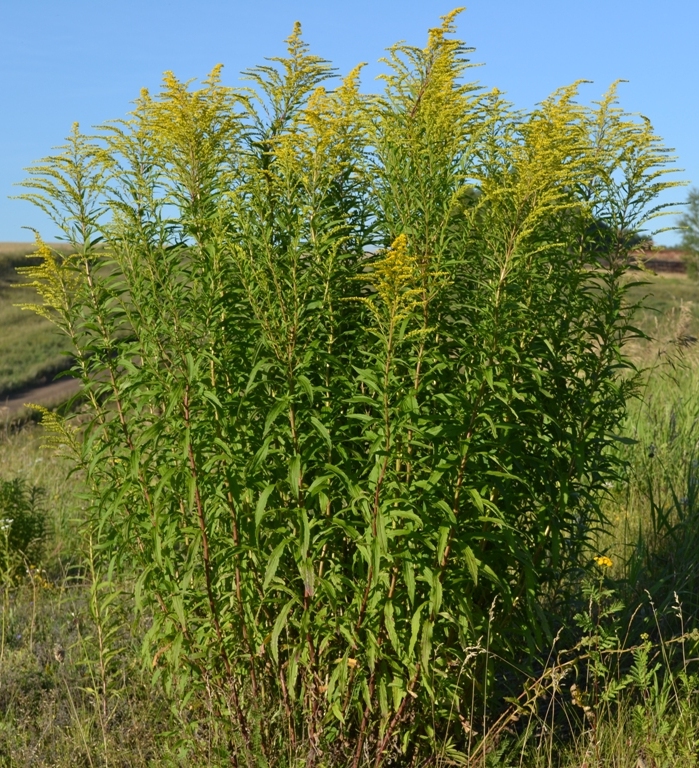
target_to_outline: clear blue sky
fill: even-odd
[[[76,119],[84,129],[108,119],[124,116],[142,86],[157,89],[162,72],[171,68],[180,78],[204,77],[217,62],[225,64],[224,81],[236,85],[240,71],[284,50],[283,41],[298,18],[313,51],[333,61],[343,73],[362,60],[372,63],[364,74],[365,88],[380,69],[376,62],[388,45],[400,39],[424,45],[427,29],[458,4],[457,0],[203,0],[117,0],[0,0],[0,85],[3,107],[0,113],[0,241],[32,239],[22,225],[37,226],[48,240],[57,234],[31,205],[8,199],[24,176],[23,168],[61,142]],[[582,77],[595,82],[584,87],[584,98],[595,99],[618,77],[631,81],[621,87],[622,106],[650,117],[659,134],[676,150],[684,179],[699,186],[699,37],[699,2],[692,0],[471,0],[459,21],[460,37],[477,49],[473,59],[486,65],[472,74],[486,86],[503,89],[518,107],[531,107],[555,89]],[[684,200],[687,190],[680,190],[667,199]],[[661,235],[660,242],[674,242],[675,234]]]

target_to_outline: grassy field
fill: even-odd
[[[36,302],[36,292],[31,289],[13,287],[23,282],[16,272],[16,267],[27,263],[26,255],[34,250],[33,244],[1,243],[0,251],[0,399],[33,384],[51,381],[55,373],[66,368],[70,360],[64,353],[67,348],[65,340],[48,321],[14,305]]]
[[[668,340],[668,333],[678,333],[688,335],[699,336],[699,282],[690,279],[684,275],[661,273],[656,274],[637,271],[632,273],[629,279],[640,284],[632,287],[629,292],[629,300],[633,303],[640,303],[644,305],[636,312],[636,325],[658,341]],[[677,326],[681,321],[682,327]]]
[[[646,371],[638,400],[632,403],[618,451],[626,469],[604,503],[609,522],[589,555],[608,557],[611,564],[587,590],[578,610],[592,622],[579,640],[585,658],[596,658],[585,692],[565,685],[566,654],[556,647],[544,658],[541,679],[528,681],[528,704],[506,721],[485,723],[480,733],[489,734],[488,747],[463,766],[494,766],[674,768],[696,767],[699,745],[699,585],[699,365],[699,284],[679,276],[642,276],[648,285],[632,288],[632,299],[647,297],[637,325],[654,338],[633,344],[629,352]],[[83,528],[85,513],[80,476],[68,476],[69,464],[54,451],[42,448],[42,428],[32,425],[0,436],[0,482],[16,480],[43,490],[35,509],[45,522],[42,550],[31,563],[14,559],[0,546],[2,605],[0,663],[0,766],[223,766],[231,763],[216,755],[219,738],[206,712],[171,711],[157,689],[149,686],[151,670],[140,667],[138,643],[144,626],[134,623],[132,585],[106,581]],[[5,293],[0,294],[0,317],[15,317],[13,332],[36,343],[32,365],[39,373],[58,363],[60,346],[48,327],[6,306]],[[18,380],[31,381],[30,364],[19,353]],[[12,348],[7,332],[0,343]],[[458,764],[436,759],[434,766]]]

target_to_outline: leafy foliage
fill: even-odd
[[[41,487],[28,485],[21,477],[11,480],[0,480],[0,532],[2,546],[0,550],[0,571],[7,576],[17,563],[26,565],[37,562],[41,552],[45,532],[43,498],[44,492]]]
[[[682,247],[695,253],[699,253],[699,189],[691,189],[688,195],[686,206],[686,210],[680,218],[679,222],[679,226],[682,231],[682,238],[681,243]]]
[[[685,251],[683,259],[690,277],[696,280],[699,275],[698,265],[699,261],[699,190],[695,188],[689,191],[686,204],[686,209],[679,219],[679,228],[682,235],[680,245]]]
[[[562,89],[529,114],[517,112],[496,92],[463,83],[469,50],[454,38],[454,11],[430,34],[425,49],[397,43],[389,51],[382,95],[362,95],[357,68],[332,92],[322,85],[333,74],[329,64],[308,52],[297,26],[288,41],[288,55],[246,72],[253,87],[238,92],[222,85],[217,67],[198,91],[167,73],[161,94],[142,93],[130,118],[104,126],[96,139],[74,130],[62,152],[31,168],[25,196],[51,213],[74,251],[65,257],[39,244],[44,264],[23,271],[45,300],[41,308],[71,337],[90,415],[79,454],[93,488],[95,532],[103,551],[138,574],[137,599],[154,614],[144,650],[156,674],[185,710],[190,701],[206,700],[230,734],[230,750],[241,764],[263,764],[281,751],[310,765],[334,759],[347,764],[420,761],[427,753],[457,760],[470,736],[461,724],[489,681],[482,648],[514,659],[552,637],[549,608],[566,590],[593,530],[604,522],[597,499],[617,468],[610,446],[633,384],[620,348],[630,329],[623,284],[628,252],[666,181],[667,154],[647,122],[635,120],[616,106],[615,88],[591,108],[575,103],[576,85]]]

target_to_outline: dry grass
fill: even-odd
[[[42,428],[29,424],[19,432],[0,434],[0,479],[20,477],[45,490],[43,505],[47,526],[45,557],[30,570],[26,566],[13,573],[0,569],[2,639],[0,653],[0,767],[43,766],[59,768],[176,765],[176,760],[167,760],[153,733],[169,728],[169,712],[158,694],[151,691],[140,668],[137,639],[130,631],[131,598],[125,593],[108,616],[102,610],[99,629],[91,606],[92,581],[81,529],[85,511],[77,494],[81,488],[79,478],[68,475],[69,465],[53,451],[42,449]],[[110,662],[102,683],[98,635],[106,623],[119,629],[109,640]]]

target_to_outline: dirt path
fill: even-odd
[[[35,404],[50,408],[56,407],[66,401],[80,389],[80,382],[71,378],[63,378],[50,384],[28,389],[24,393],[0,400],[0,423],[13,422],[26,415],[27,409],[25,404]]]

